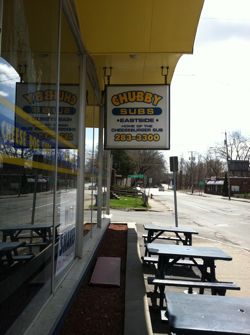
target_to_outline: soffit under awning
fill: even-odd
[[[167,82],[170,83],[177,63],[181,55],[192,53],[197,28],[204,0],[128,0],[124,1],[110,0],[103,1],[93,0],[89,1],[85,0],[75,0],[76,9],[82,38],[85,48],[93,60],[95,65],[100,85],[103,89],[103,67],[112,67],[111,84],[155,84],[164,83],[164,78],[161,73],[161,66],[169,67]]]

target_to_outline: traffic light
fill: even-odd
[[[174,156],[170,157],[170,171],[173,172],[177,172],[178,170],[178,158],[177,156]]]

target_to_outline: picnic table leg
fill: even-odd
[[[3,236],[2,239],[3,237],[3,242],[6,242],[7,240],[7,233],[5,232],[3,232]]]
[[[145,244],[150,243],[153,241],[154,231],[150,230],[148,230],[148,232],[146,240],[145,241],[144,240]],[[144,256],[147,257],[145,256],[150,256],[150,255],[147,248],[146,247],[145,245],[145,252]]]
[[[191,247],[192,243],[192,234],[187,233],[185,234],[186,238],[186,245],[190,245]]]
[[[10,267],[13,262],[13,259],[11,253],[11,251],[10,251],[6,253],[6,256],[8,264]]]
[[[145,250],[144,254],[145,258],[148,254],[147,245],[147,240],[148,239],[144,240],[144,246]]]
[[[165,274],[165,264],[164,255],[162,255],[160,254],[158,258],[158,277],[163,279]]]
[[[166,255],[159,255],[158,264],[158,277],[164,279],[166,271],[167,271],[170,259],[171,258],[164,256]],[[164,285],[159,285],[160,297],[160,308],[163,308],[164,301],[164,297],[165,287]]]
[[[212,281],[215,282],[216,280],[215,268],[216,268],[214,261],[215,260],[206,259],[208,260],[204,260],[204,265],[206,269],[206,276],[205,280],[206,278],[208,281]],[[208,270],[209,268],[209,272]]]
[[[153,239],[154,231],[148,230],[148,232],[147,243],[151,243]]]
[[[210,260],[209,262],[208,260],[208,267],[210,268],[210,272],[209,274],[210,276],[210,280],[215,282],[216,281],[215,266],[216,268],[214,261]],[[226,289],[211,289],[212,295],[225,295],[226,293]]]
[[[216,281],[215,268],[216,267],[214,261],[214,260],[207,259],[205,260],[204,258],[204,263],[201,269],[202,275],[201,279],[202,281],[206,281],[215,282]],[[199,293],[202,294],[204,293],[204,288],[200,288]],[[217,294],[217,289],[216,292]],[[213,291],[212,292],[213,294]]]
[[[165,287],[164,285],[160,285],[159,289],[160,291],[160,296],[159,300],[160,298],[159,304],[161,309],[163,308],[164,302],[164,295]]]

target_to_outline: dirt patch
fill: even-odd
[[[90,285],[89,282],[93,269],[89,273],[86,281],[82,284],[75,300],[67,315],[63,325],[59,332],[60,335],[114,335],[122,335],[124,330],[125,291],[126,256],[127,252],[127,225],[123,224],[111,224],[106,231],[97,254],[96,257],[104,256],[109,257],[121,257],[121,283],[120,287]]]

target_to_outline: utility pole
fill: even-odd
[[[227,132],[225,132],[225,135],[224,144],[226,148],[226,156],[227,162],[228,178],[228,199],[231,200],[231,190],[230,175],[230,171],[229,156],[228,149],[227,136]]]
[[[191,191],[193,195],[194,187],[194,167],[193,162],[195,161],[195,157],[193,156],[194,152],[195,151],[190,151],[191,157],[189,158],[191,161]]]
[[[174,198],[175,216],[175,226],[178,227],[178,221],[177,204],[177,197],[176,193],[177,187],[177,181],[178,163],[178,158],[177,156],[173,156],[171,157],[170,158],[170,171],[174,172],[173,173],[174,185]]]

